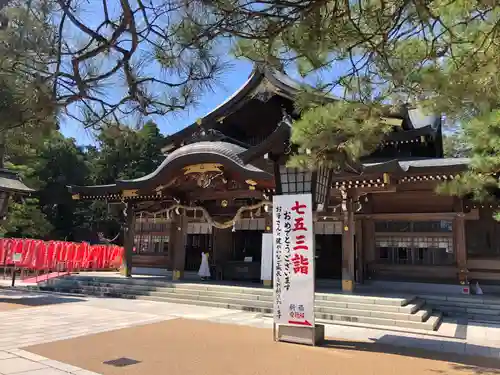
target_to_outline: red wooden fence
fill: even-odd
[[[5,266],[15,266],[21,268],[38,271],[64,271],[69,272],[83,270],[98,270],[119,268],[122,262],[123,254],[123,247],[112,245],[91,245],[87,243],[77,243],[61,241],[46,241],[31,239],[4,238],[0,240],[0,267]]]

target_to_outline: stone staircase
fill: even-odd
[[[52,279],[38,285],[38,290],[109,297],[137,299],[215,307],[257,312],[265,314],[272,314],[273,304],[273,290],[267,288],[213,284],[209,282],[203,283],[172,282],[150,278],[138,278],[128,279],[117,277],[91,277],[71,275],[57,279]],[[414,296],[404,297],[366,295],[348,295],[340,293],[316,293],[315,300],[315,316],[318,320],[330,323],[361,324],[432,331],[437,329],[441,321],[441,314],[433,312],[431,308],[425,305],[425,301]]]
[[[419,296],[425,299],[427,305],[442,312],[445,316],[458,317],[465,317],[471,320],[477,321],[500,322],[500,298],[493,296],[466,295],[460,296],[434,295],[422,295]]]

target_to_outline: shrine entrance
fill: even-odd
[[[198,271],[201,263],[201,253],[204,252],[210,251],[212,247],[212,234],[188,234],[186,239],[185,264],[185,271]]]
[[[315,270],[317,279],[342,279],[342,235],[332,234],[322,235],[324,234],[316,234],[315,238],[316,248]]]

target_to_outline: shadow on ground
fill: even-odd
[[[13,307],[31,307],[79,302],[85,301],[83,298],[59,296],[37,293],[33,293],[9,289],[0,289],[0,311],[3,311],[2,307],[7,305]]]
[[[373,340],[376,342],[365,342],[349,341],[329,339],[325,341],[324,347],[329,348],[377,353],[382,353],[398,355],[408,357],[434,360],[450,362],[453,369],[473,374],[500,374],[500,349],[457,342],[408,337],[389,335],[385,335],[379,339]],[[446,374],[446,371],[432,370],[437,373]]]

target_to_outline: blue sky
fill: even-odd
[[[252,70],[252,64],[244,60],[235,60],[233,67],[222,76],[221,84],[214,88],[214,92],[206,92],[198,106],[189,110],[175,113],[161,117],[157,116],[152,118],[157,124],[163,134],[167,135],[175,132],[195,122],[198,118],[202,117],[224,101],[227,97],[231,95],[240,87],[244,84]],[[79,144],[91,144],[93,141],[91,132],[83,128],[82,124],[72,119],[64,118],[61,124],[61,131],[64,136],[75,138]]]
[[[209,112],[237,90],[247,79],[252,70],[252,65],[249,61],[233,59],[231,68],[223,74],[213,92],[205,92],[198,106],[182,112],[177,112],[164,116],[151,117],[158,125],[163,134],[171,134],[191,124]],[[81,123],[68,117],[62,117],[60,126],[61,132],[67,137],[75,138],[79,144],[90,144],[94,142],[91,131],[84,129]],[[94,28],[100,25],[103,19],[102,3],[97,1],[91,1],[87,3],[82,3],[77,12],[79,18],[85,20],[85,24]],[[109,82],[105,82],[105,96],[112,99],[120,99],[127,88],[120,84],[119,77],[115,77]],[[67,27],[64,35],[75,45],[82,43],[82,33],[74,27]],[[110,16],[118,15],[121,10],[117,1],[113,0],[107,2]],[[160,67],[155,63],[151,63],[146,67],[148,75],[157,76],[161,74]],[[72,106],[70,109],[74,114],[76,106]],[[134,120],[130,117],[129,122],[134,124]],[[107,64],[104,59],[102,64]]]
[[[219,84],[215,87],[213,92],[205,92],[198,106],[182,112],[177,112],[161,117],[157,116],[149,118],[157,123],[162,133],[166,135],[173,133],[195,122],[198,118],[202,117],[216,107],[243,85],[251,72],[253,67],[251,62],[242,59],[238,60],[229,58],[225,49],[227,59],[233,64],[219,79]],[[84,129],[81,123],[70,118],[66,117],[61,119],[60,129],[65,136],[75,138],[79,144],[85,145],[94,143],[91,131]],[[85,20],[85,24],[94,28],[98,27],[103,20],[102,3],[97,1],[91,1],[87,3],[82,2],[77,14],[80,19]],[[114,76],[105,84],[104,95],[114,103],[123,97],[128,88],[118,77]],[[82,38],[83,33],[72,26],[65,30],[65,37],[75,46],[88,41]],[[346,69],[346,64],[339,63],[335,68],[328,72],[324,71],[318,74],[325,79],[332,79]],[[144,74],[151,76],[160,76],[162,72],[158,64],[151,63],[141,68]],[[112,0],[108,2],[110,16],[118,15],[121,11],[117,0]],[[295,68],[287,69],[291,78],[301,80]],[[103,58],[98,62],[104,66],[108,65],[105,72],[112,66]],[[312,84],[316,81],[317,75],[313,75],[305,80]],[[125,119],[129,125],[135,125],[134,118]],[[74,113],[75,105],[69,108]]]

